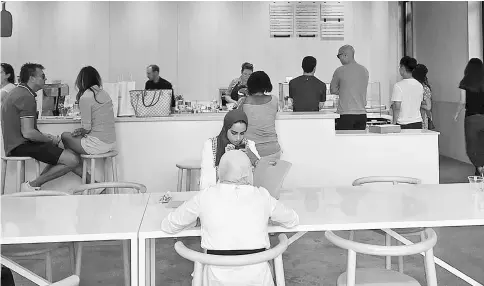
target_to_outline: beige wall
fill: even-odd
[[[342,42],[323,42],[318,39],[271,39],[268,35],[268,2],[8,2],[7,9],[12,13],[14,22],[13,37],[1,39],[2,62],[10,62],[18,72],[22,64],[28,61],[41,62],[46,68],[48,79],[61,79],[72,85],[80,68],[85,65],[93,65],[98,69],[105,81],[131,78],[135,80],[139,89],[144,87],[146,66],[153,63],[160,65],[162,76],[174,84],[177,92],[189,99],[209,100],[216,96],[218,88],[228,85],[231,79],[238,76],[241,63],[247,61],[254,63],[256,70],[265,70],[270,76],[275,86],[287,76],[298,76],[301,72],[301,59],[307,55],[314,55],[318,60],[317,76],[324,81],[330,80],[333,72],[340,64],[335,55]],[[397,50],[398,24],[396,18],[397,2],[345,2],[346,21],[345,26],[345,43],[355,45],[357,60],[370,70],[370,80],[382,82],[382,97],[388,102],[390,87],[397,79]]]
[[[469,162],[465,152],[465,146],[462,115],[456,123],[453,119],[460,96],[459,83],[463,75],[464,68],[469,58],[468,21],[468,2],[414,2],[415,24],[416,57],[419,62],[425,64],[429,70],[428,76],[432,89],[433,110],[435,125],[441,133],[439,144],[440,153],[465,162]]]

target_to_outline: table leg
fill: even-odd
[[[147,272],[146,274],[149,264],[149,257],[150,256],[146,255],[148,245],[145,244],[146,240],[142,238],[138,238],[138,244],[139,248],[138,249],[139,261],[138,270],[139,268],[138,274],[139,272],[139,286],[142,286],[149,285],[148,277]]]
[[[138,270],[139,272],[138,265],[138,258],[139,260],[138,251],[138,241],[137,236],[136,238],[132,238],[130,239],[131,245],[130,250],[131,248],[131,260],[130,258],[131,264],[131,286],[136,286],[138,285],[139,275]]]
[[[154,286],[156,285],[155,281],[156,275],[155,267],[156,263],[155,250],[156,249],[155,246],[156,239],[155,238],[151,238],[149,241],[150,247],[149,246],[150,254],[150,282],[151,280],[150,286]]]

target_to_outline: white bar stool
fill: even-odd
[[[186,187],[185,190],[187,191],[191,191],[191,189],[192,171],[199,170],[201,170],[201,162],[199,161],[186,161],[176,164],[176,165],[179,170],[178,171],[178,179],[177,192],[181,192],[182,187],[183,183],[184,172],[186,172],[186,179],[185,183]]]
[[[87,155],[81,154],[81,158],[83,161],[82,184],[86,184],[87,178],[87,163],[90,159],[91,165],[90,167],[91,173],[90,183],[95,183],[95,173],[96,159],[104,159],[104,181],[107,182],[108,180],[108,158],[112,158],[111,159],[112,181],[118,181],[116,161],[115,157],[119,154],[117,151],[111,151],[106,153],[95,155]]]
[[[4,193],[6,178],[7,164],[9,161],[16,162],[16,180],[17,192],[19,192],[21,184],[25,181],[25,162],[29,160],[34,160],[36,168],[36,176],[38,177],[40,174],[40,162],[30,157],[13,157],[2,156],[1,158],[2,164],[1,169],[2,167],[1,190],[1,195],[5,194]]]

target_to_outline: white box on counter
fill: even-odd
[[[393,133],[399,133],[401,132],[401,128],[400,125],[386,124],[382,125],[375,125],[369,126],[369,132],[374,133],[384,134]]]

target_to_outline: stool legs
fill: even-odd
[[[34,160],[36,172],[36,177],[39,177],[41,172],[40,169],[40,161]]]
[[[5,187],[6,176],[7,166],[7,161],[2,159],[1,162],[1,195],[5,194],[4,193]]]
[[[192,170],[187,170],[187,176],[186,187],[186,191],[190,192],[191,190],[191,176]]]
[[[183,169],[179,169],[178,172],[178,177],[177,192],[181,192],[183,181]]]
[[[87,160],[84,160],[83,158],[83,162],[82,179],[82,184],[86,184],[87,182]]]
[[[17,191],[20,192],[20,187],[23,182],[25,182],[25,161],[17,161],[17,171],[16,175]]]
[[[96,182],[95,179],[95,159],[91,159],[91,167],[90,182],[91,184]]]

